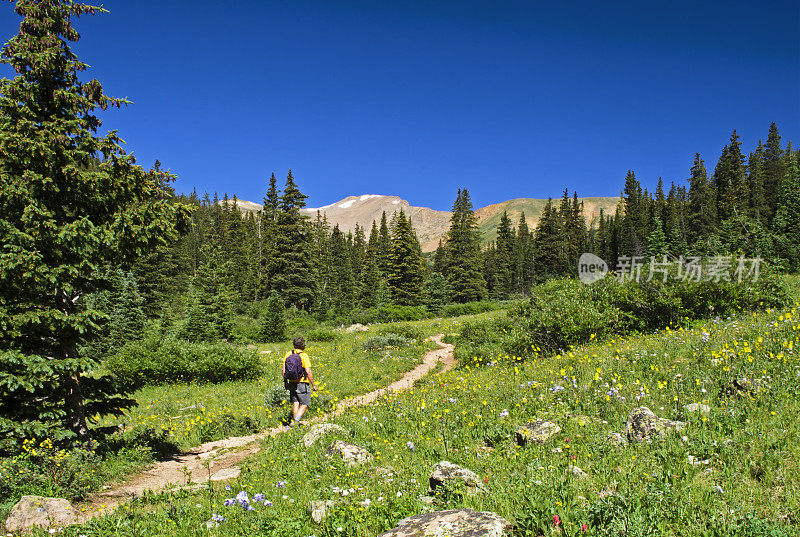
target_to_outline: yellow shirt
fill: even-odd
[[[305,369],[310,370],[310,360],[308,355],[304,351],[297,349],[293,349],[292,351],[288,351],[285,355],[283,359],[285,365],[285,361],[291,354],[296,353],[300,355],[302,365]],[[301,382],[308,383],[309,381],[305,374],[299,380],[295,381],[288,381],[291,382]]]

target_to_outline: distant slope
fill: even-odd
[[[422,246],[423,251],[428,252],[435,250],[440,239],[444,238],[449,228],[451,213],[447,211],[439,211],[424,207],[411,206],[409,202],[396,196],[386,195],[365,194],[357,196],[350,196],[332,204],[323,207],[302,209],[313,218],[318,211],[327,217],[331,226],[338,224],[341,230],[346,233],[355,229],[356,224],[365,228],[365,232],[368,236],[373,221],[380,223],[381,215],[385,211],[388,217],[401,209],[410,217]],[[475,210],[484,243],[494,240],[496,236],[496,229],[504,210],[508,212],[514,226],[517,226],[521,214],[525,212],[526,220],[531,230],[537,225],[547,200],[527,198],[518,198]],[[578,199],[584,203],[584,213],[588,224],[597,219],[601,208],[608,214],[615,212],[619,197],[591,197]],[[257,212],[263,207],[259,204],[238,199],[238,206],[242,211]],[[561,200],[554,200],[556,206]]]

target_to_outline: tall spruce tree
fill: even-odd
[[[398,215],[390,246],[389,259],[389,269],[387,281],[394,302],[401,305],[418,305],[422,303],[422,293],[424,274],[424,262],[419,244],[410,221],[406,219],[405,212],[401,209]]]
[[[765,203],[767,214],[765,216],[766,222],[771,222],[774,215],[777,209],[779,195],[781,191],[780,184],[785,176],[787,160],[784,157],[784,152],[781,146],[781,138],[777,126],[774,122],[770,126],[768,136],[764,147],[763,158],[763,181],[765,197]]]
[[[797,156],[792,150],[790,143],[786,155],[785,175],[781,182],[776,211],[773,221],[773,230],[775,234],[776,248],[785,268],[794,272],[800,270],[800,169],[798,165]]]
[[[115,130],[102,137],[96,134],[101,124],[96,111],[129,104],[126,100],[106,96],[99,81],[80,82],[79,75],[88,66],[78,60],[68,44],[80,39],[71,19],[103,10],[68,0],[19,0],[14,11],[23,17],[18,33],[3,48],[1,61],[17,72],[16,78],[0,80],[0,270],[0,384],[0,451],[14,451],[23,439],[47,436],[59,442],[91,437],[86,418],[120,412],[134,403],[120,392],[111,377],[94,372],[98,363],[78,353],[77,348],[93,337],[104,317],[88,307],[83,297],[105,286],[101,270],[108,265],[124,266],[175,236],[176,228],[188,222],[189,208],[170,202],[162,174],[137,167],[133,155],[125,152]]]
[[[535,232],[534,241],[534,253],[537,278],[541,281],[554,277],[565,275],[568,271],[568,257],[564,235],[562,220],[558,212],[553,206],[552,199],[548,198]]]
[[[691,175],[689,179],[689,198],[687,222],[687,238],[689,243],[693,244],[708,236],[716,225],[717,221],[716,193],[709,181],[705,165],[698,152],[695,156],[693,164],[690,170]]]
[[[477,223],[477,218],[474,213],[473,206],[467,189],[459,189],[453,208],[450,226],[445,244],[447,263],[447,276],[452,298],[455,302],[463,303],[482,299],[486,293],[486,286],[482,271],[482,259],[480,245],[481,241]]]
[[[275,225],[274,251],[271,257],[272,268],[270,272],[272,278],[271,288],[280,292],[287,304],[302,310],[309,310],[313,304],[313,300],[316,288],[312,264],[309,254],[311,244],[311,234],[307,216],[303,215],[300,211],[305,205],[306,195],[302,194],[295,183],[290,169],[280,200]]]

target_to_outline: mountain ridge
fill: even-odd
[[[301,209],[306,214],[313,217],[318,212],[326,216],[331,226],[338,224],[343,233],[354,231],[356,224],[364,228],[368,236],[373,221],[379,223],[383,212],[390,218],[393,213],[402,209],[411,220],[424,252],[429,252],[435,250],[440,240],[444,238],[449,228],[451,212],[435,210],[427,207],[412,206],[408,201],[393,195],[371,194],[349,196],[326,206]],[[547,200],[532,198],[517,198],[475,209],[479,229],[484,244],[496,238],[496,228],[505,210],[515,227],[518,223],[521,215],[524,211],[527,224],[532,229],[537,225]],[[619,200],[618,197],[594,197],[578,198],[584,205],[584,214],[588,225],[596,221],[602,208],[606,214],[614,214]],[[259,212],[263,206],[257,203],[233,198],[242,212]],[[560,200],[554,199],[554,204],[558,204]]]

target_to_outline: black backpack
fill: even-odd
[[[284,374],[284,379],[291,381],[299,381],[305,374],[305,370],[302,364],[302,360],[299,354],[294,352],[288,356],[285,361]]]

